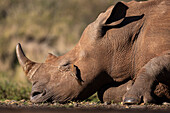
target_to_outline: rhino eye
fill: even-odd
[[[67,66],[71,63],[68,62],[62,65],[63,66]]]
[[[70,68],[70,62],[68,61],[66,62],[64,62],[58,67],[60,71],[68,71]]]
[[[60,67],[65,67],[65,68],[70,66],[70,64],[71,64],[69,60],[64,60],[60,63]]]

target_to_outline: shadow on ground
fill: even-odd
[[[94,108],[90,109],[84,109],[68,108],[0,108],[0,112],[5,113],[36,113],[34,112],[41,113],[95,113],[93,112],[102,113],[156,113],[156,112],[160,113],[164,112],[165,113],[169,113],[170,111],[170,109],[162,110],[154,110],[144,109],[146,110],[142,109],[144,110],[134,109],[125,109],[121,110],[119,109],[120,110],[114,109],[92,109]]]

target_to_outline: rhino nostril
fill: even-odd
[[[44,91],[39,92],[41,91],[35,91],[32,93],[32,97],[33,97],[40,95],[42,96],[46,95],[46,90],[42,90]]]
[[[41,94],[43,92],[33,92],[32,97],[36,96]]]

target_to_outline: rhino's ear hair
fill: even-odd
[[[126,13],[126,12],[128,8],[126,5],[121,2],[118,2],[111,10],[110,14],[108,15],[110,16],[107,16],[104,22],[105,25],[110,24],[114,22],[121,21],[123,21],[124,17],[125,19]]]
[[[52,54],[53,53],[48,53],[48,55],[45,61],[46,63],[52,61],[54,61],[52,60],[57,58],[58,57]]]

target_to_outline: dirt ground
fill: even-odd
[[[110,104],[104,103],[86,102],[71,102],[66,104],[52,103],[45,103],[35,104],[28,101],[20,100],[22,101],[6,100],[0,102],[0,113],[36,113],[34,112],[43,113],[83,113],[92,113],[96,112],[101,113],[156,113],[154,112],[162,113],[162,112],[166,113],[170,113],[170,103],[165,103],[161,105],[150,104],[144,105],[145,104],[137,105],[124,105],[120,103],[115,104],[115,103]]]

